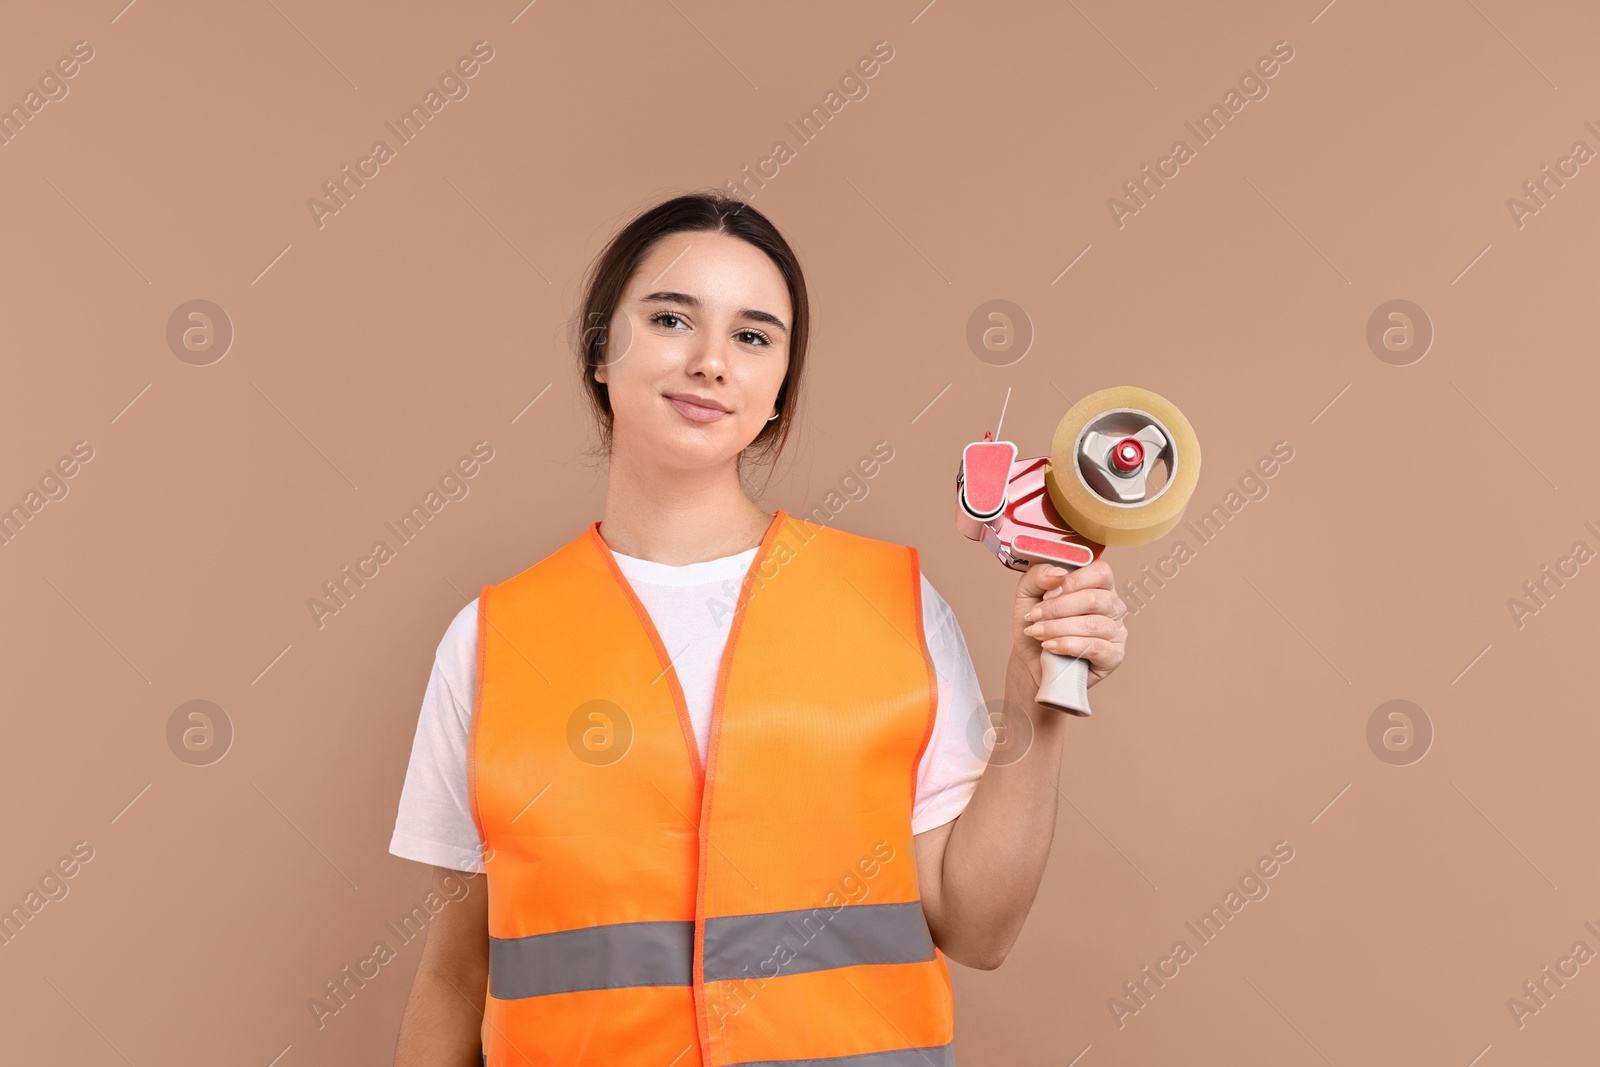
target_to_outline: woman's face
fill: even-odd
[[[614,417],[613,449],[655,465],[697,469],[734,462],[766,425],[787,372],[792,311],[784,276],[765,253],[737,236],[695,230],[667,235],[648,253],[626,286],[608,327],[607,363],[592,372],[606,386]]]

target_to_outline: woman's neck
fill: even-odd
[[[609,547],[618,553],[670,566],[680,566],[730,556],[757,546],[770,525],[773,516],[753,503],[741,488],[736,470],[708,471],[703,479],[679,474],[667,479],[652,472],[648,476],[613,458],[600,532]]]

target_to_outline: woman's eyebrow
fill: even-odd
[[[702,305],[701,300],[695,296],[674,291],[657,291],[639,298],[639,303],[677,303],[692,308],[699,309]],[[786,333],[787,328],[780,318],[768,312],[752,309],[741,309],[735,317],[753,320],[766,323]]]

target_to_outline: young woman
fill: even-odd
[[[396,1067],[624,1064],[671,1067],[825,1061],[834,1067],[954,1064],[949,959],[973,968],[997,968],[1018,936],[1041,880],[1054,828],[1068,716],[1037,704],[1041,647],[1090,660],[1090,686],[1123,661],[1125,609],[1104,559],[1070,574],[1040,564],[1021,575],[1011,613],[1012,647],[1004,682],[1013,731],[1032,730],[1025,758],[989,764],[988,714],[958,623],[920,571],[915,548],[866,538],[754,503],[740,478],[749,461],[778,453],[796,421],[810,314],[801,268],[787,242],[758,210],[715,194],[677,197],[642,213],[616,236],[593,267],[581,315],[580,364],[610,470],[603,518],[526,570],[484,591],[452,621],[436,654],[405,781],[390,852],[433,865],[437,885],[459,891],[459,871],[488,874],[433,913],[399,1038]]]

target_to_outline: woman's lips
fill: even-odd
[[[707,423],[715,421],[731,413],[714,408],[702,406],[688,401],[672,397],[666,397],[686,418],[699,423]]]

